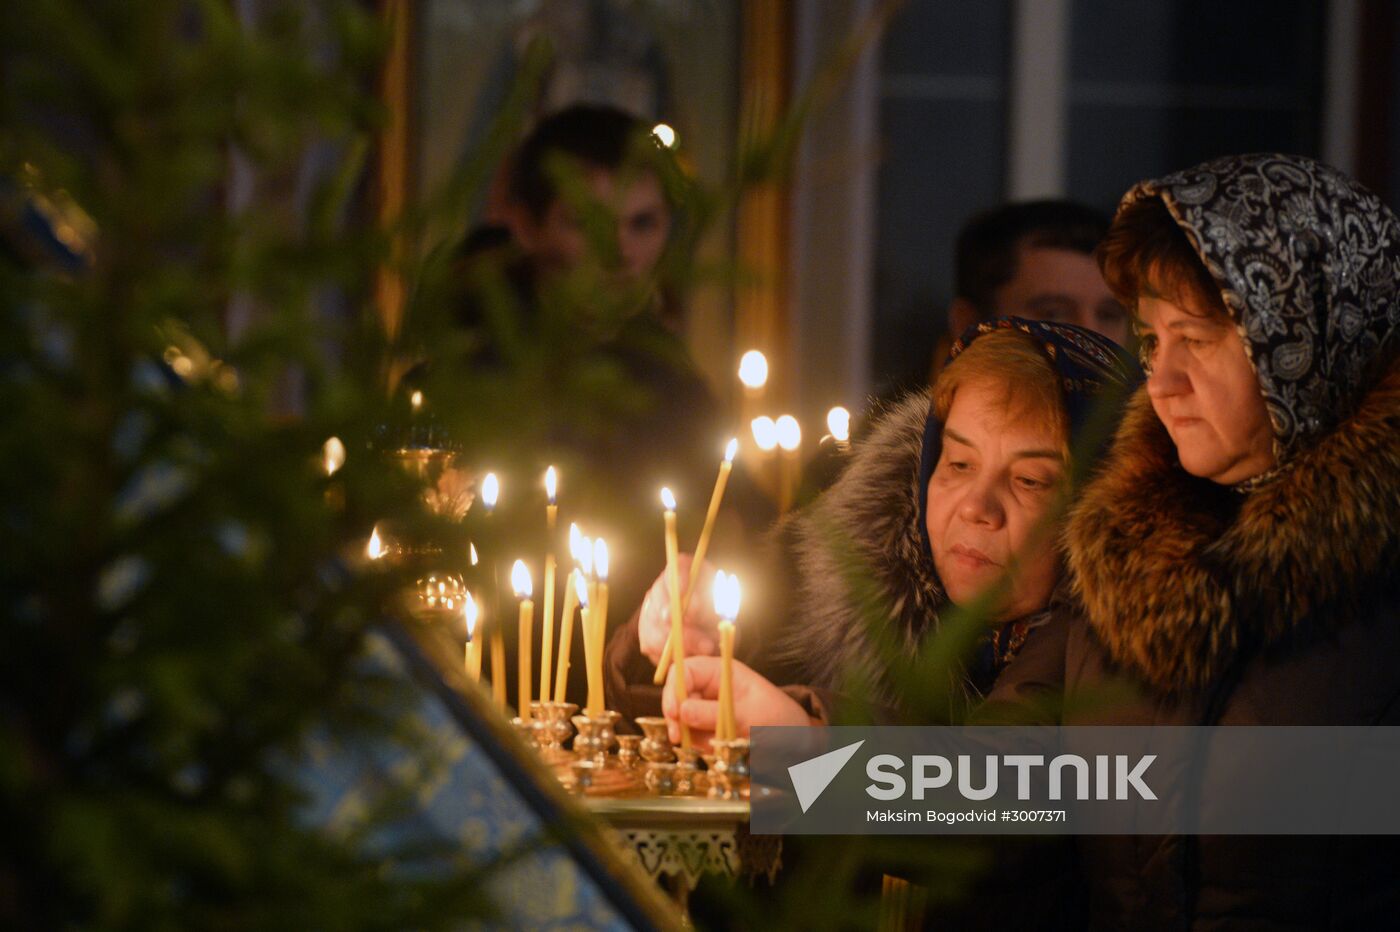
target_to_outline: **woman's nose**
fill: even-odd
[[[1149,396],[1155,399],[1164,398],[1188,393],[1190,389],[1190,381],[1178,360],[1178,350],[1164,348],[1158,350],[1152,357],[1146,385]]]
[[[1004,512],[993,482],[980,478],[972,487],[968,488],[959,503],[958,510],[959,517],[967,523],[994,527],[999,527],[1004,520]]]

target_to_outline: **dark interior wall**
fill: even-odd
[[[1327,6],[1323,0],[1271,0],[1267,3],[1221,3],[1216,0],[1072,0],[1070,11],[1066,194],[1109,211],[1132,182],[1219,155],[1247,151],[1274,150],[1313,155],[1319,154]],[[882,159],[879,177],[872,370],[877,387],[917,384],[926,374],[932,345],[943,329],[952,285],[952,246],[959,226],[973,212],[1000,203],[1005,192],[1007,100],[1012,4],[1007,0],[912,0],[894,20],[882,47],[881,133]],[[1384,99],[1395,108],[1400,65]],[[1396,119],[1393,142],[1384,148],[1400,152],[1400,121]]]

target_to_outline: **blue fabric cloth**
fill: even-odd
[[[979,323],[967,329],[953,346],[949,355],[950,362],[982,335],[1006,329],[1015,329],[1027,334],[1034,339],[1061,380],[1070,430],[1070,449],[1088,465],[1096,463],[1106,450],[1111,433],[1105,430],[1100,437],[1091,436],[1096,411],[1114,415],[1110,423],[1116,424],[1122,406],[1144,378],[1141,367],[1129,352],[1112,341],[1092,331],[1069,324],[1005,317]],[[927,503],[928,485],[940,457],[943,424],[936,414],[931,401],[923,435],[919,479],[919,529],[925,546],[931,550],[927,529]]]

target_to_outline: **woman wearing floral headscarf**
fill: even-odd
[[[1031,635],[1020,662],[998,684],[994,701],[1064,687],[1067,701],[1108,680],[1126,679],[1139,687],[1136,701],[1096,709],[1074,723],[1202,725],[1400,725],[1400,371],[1396,366],[1400,222],[1376,197],[1330,167],[1297,156],[1253,155],[1218,160],[1135,187],[1124,199],[1099,256],[1106,280],[1138,320],[1149,381],[1130,403],[1104,470],[1076,504],[1067,527],[1067,562],[1083,617],[1050,623]],[[1389,926],[1400,911],[1400,846],[1389,838],[1170,837],[1081,839],[1096,928],[1325,928]]]

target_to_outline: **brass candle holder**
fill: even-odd
[[[573,760],[570,765],[574,780],[573,791],[578,794],[583,795],[594,785],[595,778],[600,768],[595,760]]]
[[[643,731],[644,735],[639,747],[639,752],[643,760],[650,763],[672,762],[674,758],[665,717],[639,717],[634,721]]]
[[[749,763],[750,741],[747,737],[729,740],[712,742],[715,752],[715,763],[710,772],[709,797],[723,799],[745,799],[749,793],[751,772]]]
[[[600,769],[607,764],[607,754],[615,739],[614,728],[621,714],[608,709],[593,716],[583,715],[574,715],[572,720],[578,732],[573,747],[576,756],[581,760],[594,760]]]
[[[665,796],[675,795],[677,791],[676,778],[676,764],[670,762],[652,761],[647,763],[644,780],[646,787],[652,794]]]
[[[689,795],[696,792],[701,775],[699,750],[694,748],[675,748],[674,752],[677,759],[675,767],[675,792],[680,795]]]
[[[624,769],[629,771],[636,770],[641,761],[640,748],[644,736],[636,735],[617,735],[618,750],[617,757],[619,765]]]
[[[531,702],[532,714],[537,724],[536,728],[537,744],[546,762],[555,763],[567,760],[570,755],[562,746],[573,734],[574,729],[569,721],[578,708],[576,704],[565,702]]]
[[[533,720],[528,721],[518,716],[509,721],[521,739],[530,747],[538,747],[538,728],[539,722]]]
[[[431,572],[417,579],[413,587],[412,612],[419,620],[430,621],[440,618],[454,618],[461,614],[467,591],[465,583],[461,575],[449,572]]]

